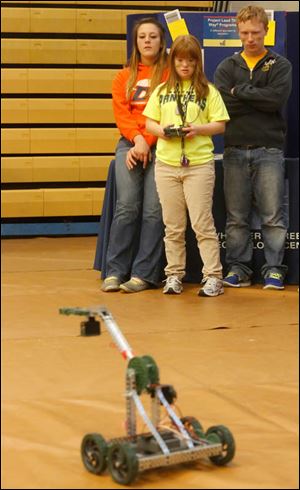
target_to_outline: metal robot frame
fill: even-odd
[[[200,422],[193,416],[182,417],[178,416],[174,407],[174,400],[178,397],[172,385],[161,384],[159,378],[159,370],[153,358],[149,355],[135,356],[130,346],[110,312],[103,306],[82,308],[60,308],[59,313],[67,315],[79,315],[88,317],[88,321],[81,324],[82,331],[89,327],[91,334],[100,334],[100,322],[95,321],[95,317],[99,317],[104,323],[114,342],[123,357],[128,363],[126,371],[126,435],[106,441],[103,436],[97,433],[91,433],[84,436],[81,446],[81,455],[83,463],[87,470],[95,474],[102,474],[107,467],[114,481],[120,484],[127,485],[133,482],[139,473],[145,470],[196,460],[207,457],[216,465],[222,466],[228,463],[233,459],[235,452],[235,441],[229,429],[222,425],[212,426],[205,433]],[[151,417],[146,411],[140,397],[143,392],[151,396]],[[138,434],[136,426],[137,412],[147,427],[149,431]],[[160,407],[164,407],[169,422],[168,426],[160,426]]]

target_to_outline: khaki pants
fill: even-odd
[[[215,166],[214,161],[192,167],[175,167],[156,160],[155,171],[155,178],[160,201],[162,206],[163,219],[165,226],[165,245],[167,264],[165,270],[166,276],[175,275],[182,279],[185,274],[186,261],[185,232],[187,224],[187,208],[189,213],[191,224],[196,236],[198,247],[203,264],[203,280],[211,275],[222,279],[222,266],[220,260],[219,242],[214,223],[212,212],[212,203],[215,178]]]

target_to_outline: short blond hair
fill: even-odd
[[[253,5],[248,5],[240,10],[237,15],[236,20],[237,25],[240,23],[244,23],[250,20],[255,19],[260,22],[262,22],[266,31],[268,28],[268,24],[269,20],[267,15],[265,11],[262,7]]]

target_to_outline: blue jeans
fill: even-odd
[[[121,137],[116,150],[115,163],[117,198],[116,207],[111,228],[107,253],[107,276],[117,276],[122,282],[128,280],[132,276],[138,277],[156,286],[160,280],[164,247],[163,241],[164,231],[161,209],[154,178],[154,152],[152,152],[152,160],[144,170],[140,161],[132,170],[128,170],[125,162],[128,150],[134,145],[126,139]]]
[[[238,274],[241,280],[248,280],[253,274],[251,267],[253,248],[250,228],[252,207],[255,206],[261,221],[262,234],[264,242],[264,249],[265,263],[260,271],[264,278],[271,272],[278,272],[285,276],[288,267],[282,264],[284,255],[287,226],[283,210],[285,164],[283,154],[280,149],[262,147],[250,150],[233,147],[227,147],[224,152],[223,160],[224,170],[224,189],[227,213],[226,230],[226,262],[229,266],[229,270]]]

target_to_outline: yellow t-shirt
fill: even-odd
[[[253,70],[257,63],[264,57],[267,52],[267,50],[266,49],[263,53],[257,56],[247,56],[244,51],[241,54],[241,55],[246,62],[247,65],[250,70]]]
[[[218,90],[211,84],[209,84],[209,93],[207,97],[198,102],[196,100],[196,95],[193,90],[187,106],[186,124],[191,123],[197,125],[206,124],[210,122],[225,121],[230,119],[224,103]],[[159,94],[160,84],[153,92],[143,112],[144,115],[158,122],[164,127],[171,124],[177,126],[181,126],[182,122],[178,109],[174,90],[167,94],[166,88],[163,88]],[[185,147],[184,151],[191,165],[205,164],[213,159],[213,144],[211,136],[198,135],[190,139],[185,138]],[[156,156],[160,161],[173,166],[180,166],[180,160],[182,152],[180,137],[170,137],[167,141],[159,138],[157,143]],[[191,85],[191,81],[183,81],[182,87],[181,100],[184,103],[186,95]]]

